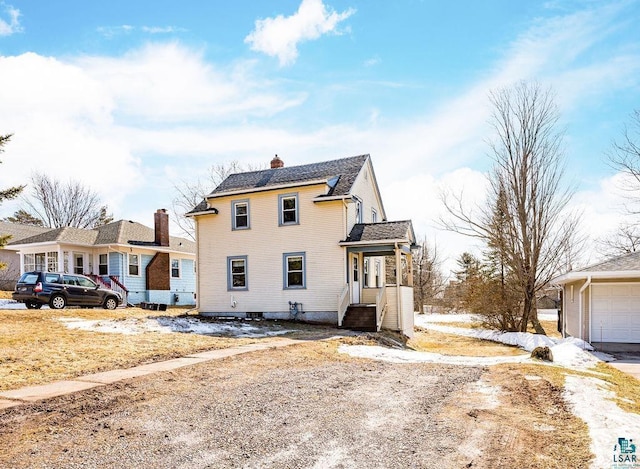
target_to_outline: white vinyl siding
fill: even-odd
[[[222,198],[213,205],[221,207],[219,215],[198,216],[197,235],[199,242],[198,277],[198,295],[199,307],[202,312],[258,311],[263,312],[289,311],[288,301],[302,302],[305,311],[337,311],[337,298],[345,283],[346,270],[344,249],[338,245],[344,238],[344,215],[342,200],[317,203],[313,200],[326,189],[323,185],[300,187],[297,193],[298,210],[305,215],[301,223],[282,228],[279,223],[279,196],[290,192],[269,191],[251,194],[251,229],[234,231],[228,230],[230,215],[224,212],[225,206],[230,208],[230,198]],[[282,253],[298,253],[305,252],[306,289],[283,289],[282,275],[274,275],[282,266]],[[240,245],[249,262],[248,274],[249,291],[228,291],[226,274],[220,275],[220,267],[226,265],[227,257],[239,254],[236,250]],[[235,308],[230,308],[233,300]]]

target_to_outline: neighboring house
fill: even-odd
[[[413,301],[411,249],[416,244],[411,221],[388,222],[369,155],[353,157],[306,165],[286,167],[277,156],[272,160],[270,169],[230,175],[200,204],[187,214],[196,220],[198,267],[198,308],[201,314],[216,316],[282,318],[336,324],[343,327],[365,330],[378,330],[382,327],[400,331],[409,336],[413,335]],[[394,283],[386,284],[385,256],[393,256]]]
[[[47,230],[41,233],[9,243],[7,248],[19,253],[20,272],[38,270],[85,274],[106,286],[124,294],[127,302],[132,305],[144,302],[178,305],[190,305],[195,303],[195,243],[186,239],[169,236],[169,219],[165,209],[160,209],[154,215],[154,229],[132,221],[120,220],[92,229],[82,229],[69,227]]]
[[[0,271],[0,290],[13,290],[17,281],[21,275],[20,268],[20,257],[17,251],[10,246],[6,246],[0,250],[0,264],[6,264],[6,268]],[[0,221],[0,237],[7,235],[11,236],[8,242],[16,242],[26,238],[40,234],[51,229],[30,225],[18,224]]]
[[[592,343],[640,343],[640,252],[633,253],[613,258],[580,270],[572,271],[552,280],[552,283],[562,286],[562,328],[563,336],[573,336]]]

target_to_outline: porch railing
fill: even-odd
[[[350,302],[349,291],[349,284],[346,284],[340,294],[338,298],[338,327],[342,326],[343,320]]]
[[[387,301],[387,294],[386,287],[384,284],[379,290],[376,299],[376,310],[377,326],[377,330],[380,331],[384,318],[388,308]]]
[[[112,275],[108,276],[108,281],[102,276],[91,274],[90,273],[89,277],[99,284],[118,293],[122,296],[123,300],[123,306],[127,307],[128,303],[128,290],[119,280],[117,276]]]

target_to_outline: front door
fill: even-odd
[[[352,279],[351,284],[351,300],[352,304],[360,304],[360,283],[359,260],[359,256],[356,254],[352,254],[351,259],[351,275]]]

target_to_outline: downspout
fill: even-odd
[[[590,286],[591,282],[591,276],[589,275],[584,285],[580,288],[579,293],[579,312],[580,316],[579,319],[580,335],[583,336],[583,309],[584,305],[582,299],[583,292]],[[590,330],[589,331],[589,342],[591,341]],[[581,336],[580,338],[584,340]]]

